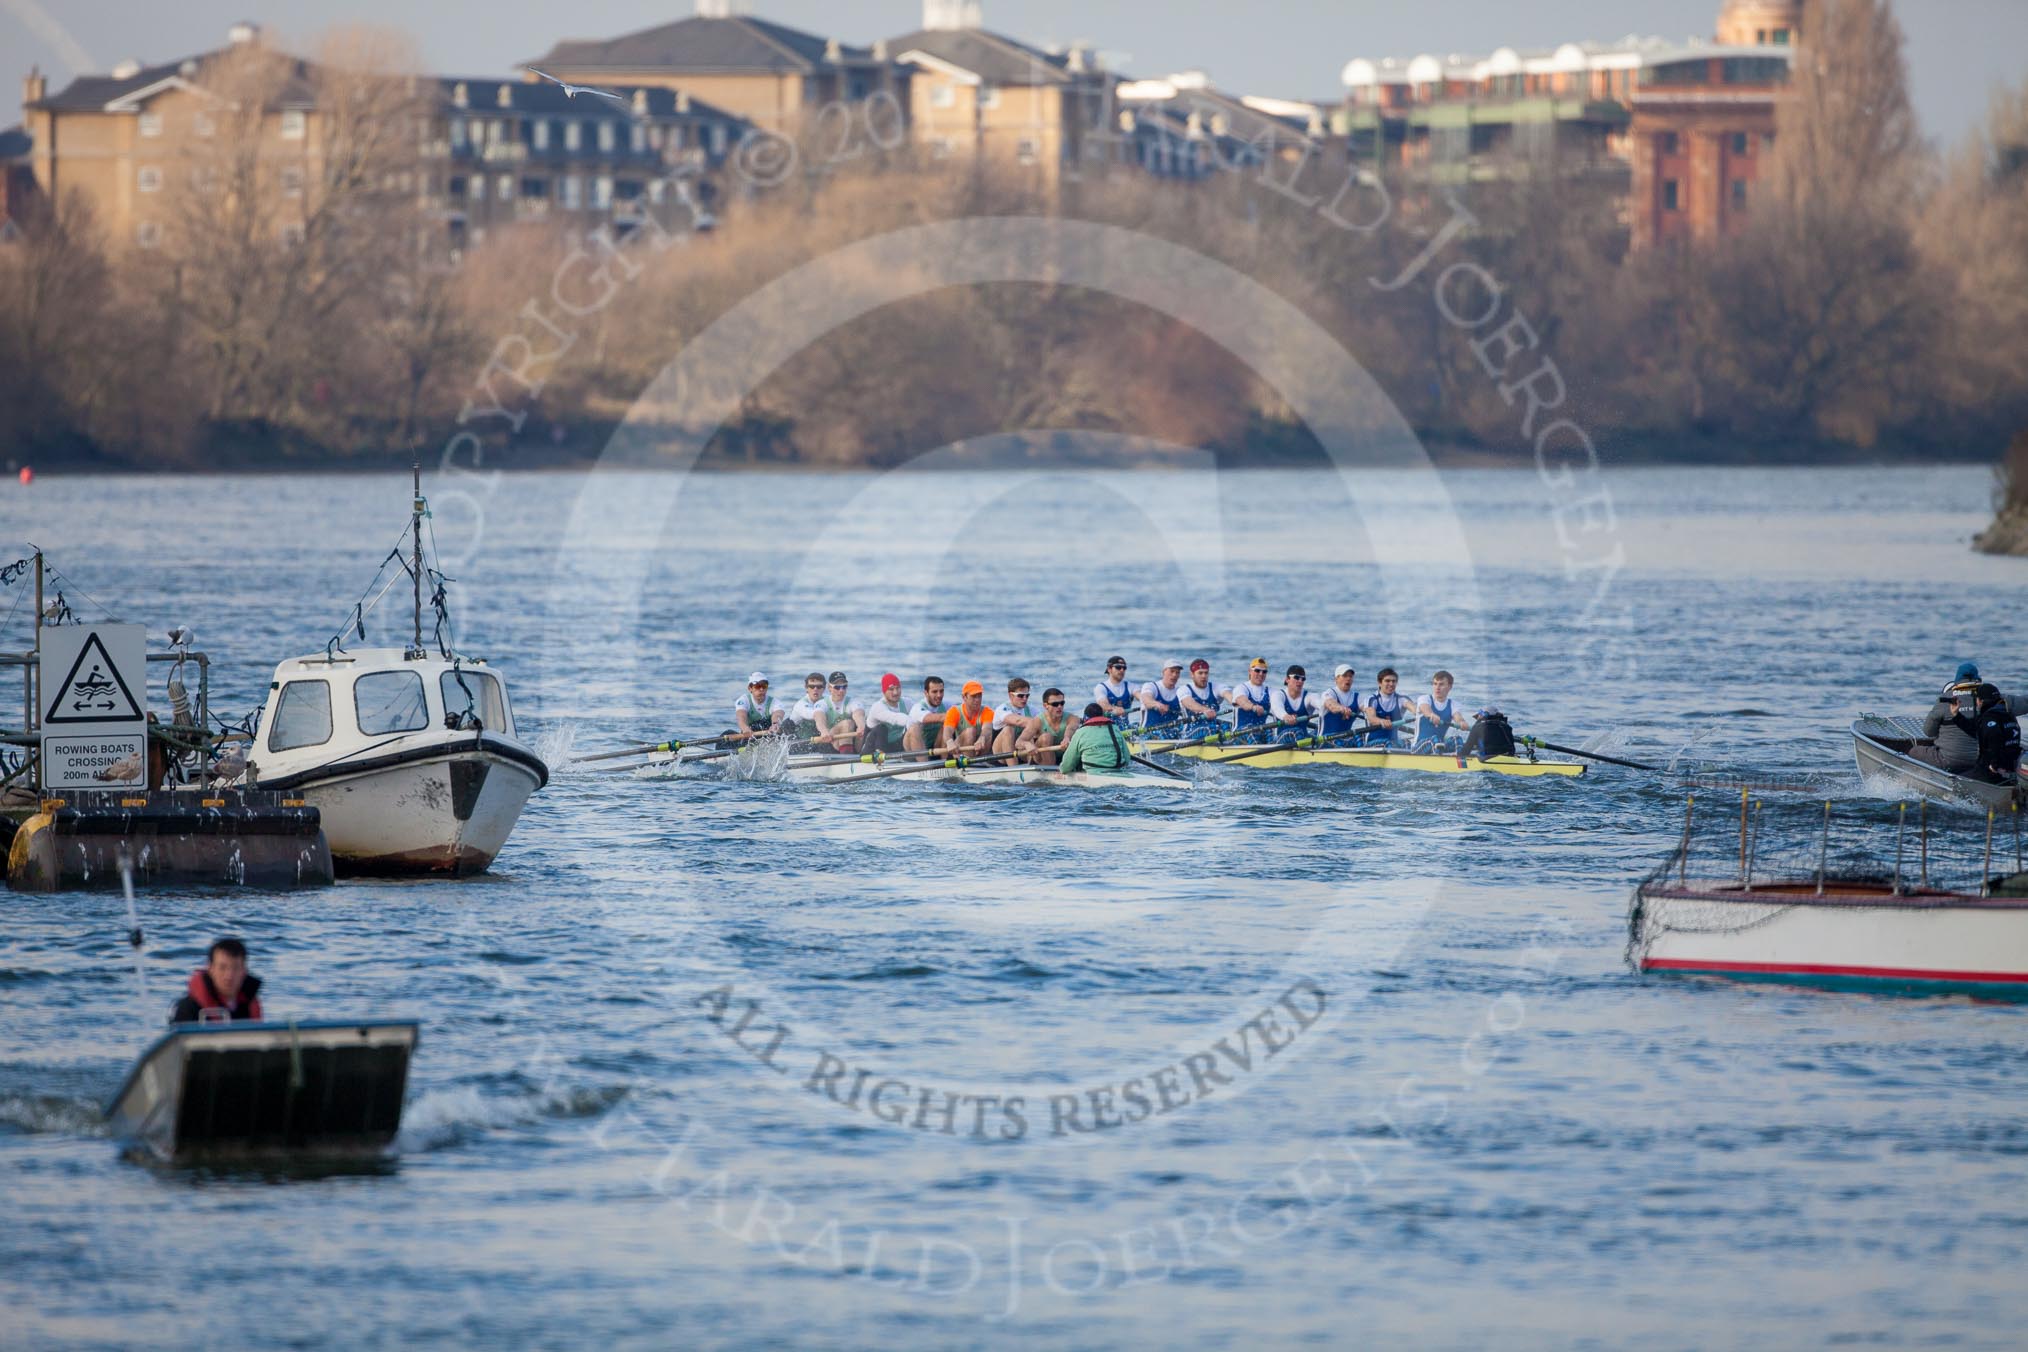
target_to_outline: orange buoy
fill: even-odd
[[[20,483],[24,485],[31,484],[34,478],[33,469],[25,465],[20,468],[18,476]]]

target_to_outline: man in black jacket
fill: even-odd
[[[191,972],[186,992],[175,1006],[170,1017],[170,1024],[242,1021],[260,1021],[262,1014],[258,994],[262,979],[247,972],[247,950],[241,939],[222,937],[213,942],[208,953],[206,966]]]

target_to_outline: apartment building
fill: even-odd
[[[1802,0],[1725,0],[1711,41],[1670,42],[1653,38],[1565,44],[1539,52],[1501,48],[1485,56],[1423,54],[1412,58],[1354,59],[1344,67],[1345,99],[1332,121],[1349,140],[1354,157],[1381,167],[1403,167],[1440,181],[1485,181],[1531,171],[1594,177],[1626,193],[1630,245],[1639,249],[1681,238],[1706,238],[1739,227],[1750,210],[1754,180],[1774,141],[1775,107],[1802,30]]]
[[[903,100],[902,73],[880,53],[734,11],[733,0],[697,0],[695,15],[607,40],[563,40],[523,66],[529,80],[537,80],[536,70],[573,83],[619,89],[643,88],[677,90],[773,132],[790,130],[831,102],[859,102],[883,91]]]
[[[924,0],[922,28],[879,44],[908,74],[908,117],[913,137],[931,159],[1027,171],[1046,189],[1058,186],[1109,132],[1113,79],[1093,54],[1080,47],[1048,51],[984,28],[979,0]]]
[[[751,124],[682,91],[659,87],[614,88],[625,101],[567,96],[559,86],[516,79],[437,77],[436,116],[423,154],[425,199],[442,211],[453,245],[482,241],[489,231],[514,223],[556,218],[592,222],[602,215],[626,222],[643,211],[665,222],[678,215],[688,224],[696,214],[672,195],[670,174],[681,167],[695,172],[699,182],[691,191],[704,203],[716,194],[711,175]]]
[[[625,101],[567,97],[555,85],[529,85],[516,78],[425,77],[415,156],[402,164],[386,190],[406,195],[439,217],[454,248],[502,225],[564,213],[626,220],[647,209],[673,221],[691,213],[667,195],[667,174],[678,165],[709,175],[749,126],[743,119],[674,90],[641,87],[616,90]],[[258,120],[264,189],[275,198],[277,229],[286,239],[291,213],[319,172],[326,128],[317,102],[318,72],[310,63],[267,47],[255,25],[234,25],[226,47],[160,65],[123,64],[104,76],[81,76],[55,95],[32,76],[25,106],[25,135],[35,191],[51,202],[76,194],[87,201],[110,240],[146,250],[162,244],[179,192],[204,189],[220,115],[219,82],[242,77],[246,62],[261,63],[268,105]],[[412,100],[419,87],[407,81],[398,92]]]

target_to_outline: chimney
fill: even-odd
[[[497,95],[497,106],[504,108],[512,108],[513,93],[511,85],[504,83],[498,86]]]
[[[701,18],[716,19],[732,18],[734,12],[733,0],[696,0],[696,16]]]
[[[246,19],[233,24],[228,30],[228,40],[231,45],[238,46],[260,43],[261,31],[260,26]]]
[[[842,58],[842,50],[841,45],[837,39],[833,38],[827,41],[824,53],[824,59],[827,64],[838,64]]]
[[[878,38],[872,45],[871,52],[873,59],[880,62],[886,62],[889,58],[888,40],[884,38]]]
[[[691,111],[690,97],[686,91],[678,90],[676,93],[675,106],[677,113],[687,114]]]
[[[1081,74],[1087,71],[1086,54],[1083,46],[1079,44],[1070,46],[1066,59],[1066,70],[1074,74]]]
[[[982,10],[979,0],[923,0],[923,28],[935,31],[953,31],[979,28],[982,24]]]
[[[24,78],[23,93],[24,105],[40,102],[47,94],[47,81],[37,67],[32,67],[30,73]]]

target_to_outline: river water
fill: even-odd
[[[1188,1346],[1883,1342],[2016,1346],[2028,1237],[2023,1008],[1635,978],[1622,963],[1628,889],[1673,843],[1684,805],[1679,780],[1605,767],[1574,781],[1221,769],[1182,792],[754,783],[559,768],[488,876],[464,883],[357,882],[295,895],[166,891],[144,895],[146,1003],[136,995],[116,896],[7,897],[0,909],[0,1344],[166,1346],[201,1338],[340,1347],[513,1339],[519,1345]],[[1557,484],[1528,473],[1230,473],[1179,471],[425,480],[464,649],[492,658],[549,759],[720,728],[752,667],[793,697],[805,670],[843,668],[866,699],[883,671],[1063,686],[1081,703],[1113,651],[1141,678],[1201,654],[1229,681],[1250,659],[1401,671],[1409,690],[1446,665],[1467,708],[1495,700],[1524,732],[1643,760],[1818,782],[1845,815],[1880,809],[1852,774],[1846,723],[1864,710],[1916,712],[1962,657],[2021,687],[2025,562],[1971,555],[1991,484],[1980,470],[1640,470]],[[275,661],[323,647],[405,522],[405,483],[310,477],[47,480],[0,495],[0,537],[49,549],[74,610],[197,629],[221,712],[257,706]],[[244,935],[274,1014],[412,1017],[424,1023],[399,1150],[383,1168],[330,1174],[161,1171],[122,1159],[96,1115],[212,936]],[[373,643],[403,640],[406,583],[366,618]],[[24,646],[28,606],[3,593],[9,648]]]

